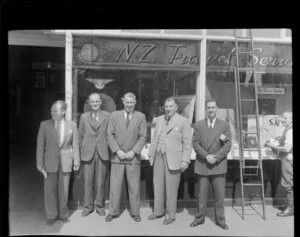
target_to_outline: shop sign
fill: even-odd
[[[74,36],[73,38],[73,65],[76,66],[121,66],[149,66],[178,67],[191,68],[195,70],[199,70],[200,64],[200,41],[185,41],[149,39],[131,39],[84,36]]]
[[[268,94],[277,95],[281,95],[285,94],[285,88],[265,88],[259,87],[261,88],[257,88],[257,94]]]
[[[254,48],[249,47],[249,43],[240,43],[239,46],[239,51],[240,67],[251,67],[252,63],[252,51],[254,64],[256,68],[282,68],[287,69],[292,67],[291,45],[286,44],[272,43],[254,43]],[[235,66],[236,62],[236,51],[235,42],[223,41],[207,41],[207,67],[226,67]]]

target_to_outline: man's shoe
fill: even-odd
[[[176,220],[174,219],[165,219],[163,223],[164,225],[168,225],[172,223],[172,222]]]
[[[105,219],[106,222],[108,222],[112,221],[115,217],[115,216],[108,214]]]
[[[281,212],[277,213],[277,216],[282,217],[293,216],[294,214],[294,209],[292,208],[287,208]]]
[[[50,226],[54,224],[56,221],[56,219],[49,219],[47,220],[46,221],[46,225]]]
[[[60,218],[58,219],[64,222],[67,223],[71,222],[70,221],[70,220],[67,216],[66,218]]]
[[[87,216],[93,212],[93,210],[85,209],[84,209],[82,213],[83,218],[84,217]]]
[[[141,216],[139,215],[136,215],[134,216],[131,217],[137,222],[140,222],[141,220]]]
[[[105,216],[105,210],[96,210],[96,213],[101,216]]]
[[[160,218],[164,216],[164,214],[159,216],[156,216],[154,213],[152,214],[149,216],[148,215],[148,220],[152,220]]]
[[[196,219],[191,223],[190,222],[190,227],[195,227],[199,225],[204,224],[205,221],[203,220],[204,221],[200,221]]]
[[[217,224],[218,226],[225,230],[228,230],[228,227],[226,223],[222,224]]]

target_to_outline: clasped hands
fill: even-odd
[[[208,163],[213,165],[214,164],[216,163],[216,159],[215,155],[210,154],[206,156],[206,159]]]
[[[126,153],[124,151],[120,150],[118,150],[117,153],[118,157],[122,160],[127,159],[133,159],[135,155],[135,152],[134,151],[130,151]]]

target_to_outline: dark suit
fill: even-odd
[[[71,121],[65,121],[64,133],[63,135],[62,142],[59,141],[54,124],[55,124],[53,119],[41,122],[37,139],[37,167],[43,167],[47,173],[47,177],[44,181],[44,191],[45,211],[47,219],[56,219],[57,217],[63,219],[68,217],[68,211],[67,206],[69,186],[70,175],[73,168],[73,160],[76,160],[79,165],[78,131],[77,130],[76,124]]]
[[[145,116],[143,113],[136,111],[133,112],[128,128],[126,126],[124,110],[116,111],[111,113],[107,132],[109,145],[113,154],[111,160],[110,189],[110,204],[109,213],[114,216],[120,215],[120,208],[122,185],[124,178],[125,171],[129,190],[130,214],[133,216],[139,215],[140,207],[139,208],[140,196],[140,164],[141,162],[140,153],[146,141],[147,126]],[[134,151],[135,155],[132,160],[128,159],[124,160],[120,160],[116,152],[120,149],[126,153],[130,151]]]
[[[84,185],[85,189],[84,202],[84,207],[92,212],[94,209],[94,189],[96,193],[96,209],[100,211],[105,209],[105,205],[104,192],[106,178],[109,172],[109,156],[107,136],[107,127],[109,119],[110,114],[108,112],[100,110],[99,115],[98,121],[92,120],[92,116],[91,112],[87,112],[81,115],[79,127],[79,142],[81,154],[81,159],[83,163],[84,171],[84,178],[85,182]],[[96,180],[96,188],[93,187]]]
[[[225,224],[224,204],[225,192],[225,175],[227,172],[227,155],[231,148],[231,131],[228,123],[217,118],[213,128],[209,128],[206,120],[197,121],[194,126],[193,145],[196,154],[196,158],[194,168],[195,173],[198,174],[199,194],[199,208],[196,217],[200,222],[204,221],[206,212],[209,183],[211,180],[214,191],[215,206],[216,220],[217,224]],[[209,153],[216,156],[216,163],[212,165],[207,162],[206,157]],[[220,137],[223,133],[226,137],[226,141],[221,141]]]

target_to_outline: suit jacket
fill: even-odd
[[[37,166],[43,167],[48,172],[53,173],[58,172],[59,164],[60,162],[63,172],[71,172],[73,168],[73,159],[79,164],[79,160],[78,131],[75,123],[71,121],[65,120],[65,130],[61,145],[59,142],[55,128],[54,121],[53,119],[41,122],[38,134],[37,141]]]
[[[194,149],[196,153],[196,159],[194,167],[195,173],[202,175],[210,175],[225,174],[227,171],[227,155],[230,151],[231,147],[231,133],[230,128],[228,123],[224,121],[217,118],[214,126],[212,130],[208,128],[207,119],[202,120],[196,122],[194,126],[193,145]],[[215,155],[217,160],[215,164],[212,165],[207,162],[205,157],[209,154]],[[220,138],[221,134],[224,134],[227,138],[225,142],[221,141]]]
[[[93,156],[96,148],[102,160],[109,160],[109,156],[107,136],[107,128],[110,115],[107,111],[100,110],[99,120],[97,124],[93,124],[91,111],[85,113],[81,115],[79,126],[79,143],[81,155],[81,160],[86,161],[91,160]]]
[[[146,119],[144,114],[138,111],[134,111],[131,118],[128,128],[126,128],[125,114],[124,110],[121,110],[112,112],[110,118],[107,131],[108,140],[110,148],[113,154],[111,161],[114,163],[140,163],[141,158],[140,157],[140,153],[146,141],[147,130],[147,126]],[[136,155],[133,159],[120,160],[116,152],[120,149],[126,153],[130,151],[134,151]]]
[[[177,170],[180,169],[182,161],[190,162],[192,143],[192,132],[190,124],[188,119],[176,113],[171,119],[166,129],[166,155],[169,168],[173,170]],[[155,129],[150,148],[149,152],[150,156],[150,162],[151,166],[154,164],[155,155],[161,130],[164,123],[165,117],[164,115],[158,117],[155,123]]]

